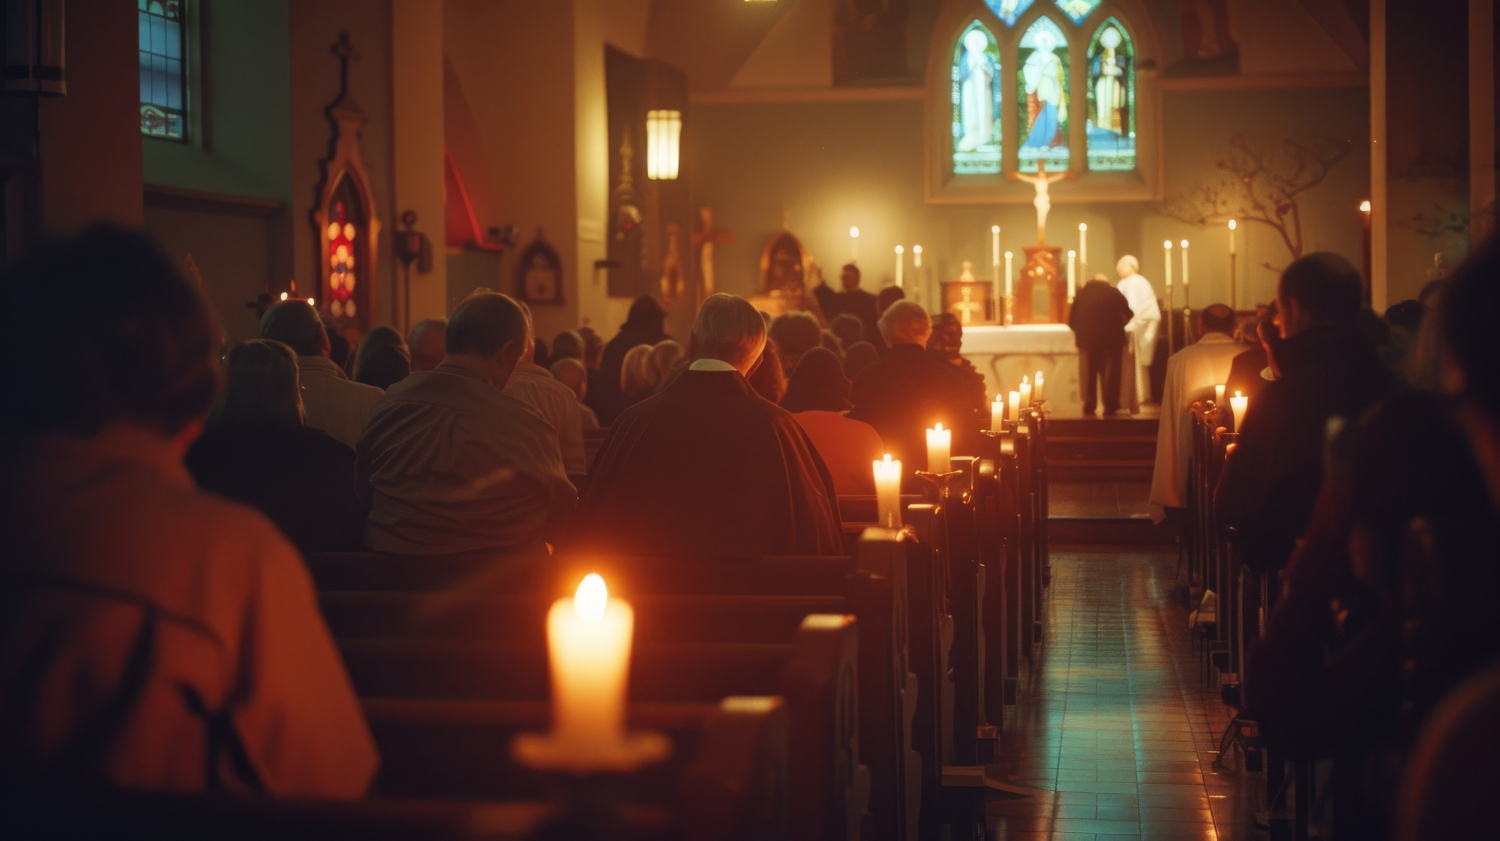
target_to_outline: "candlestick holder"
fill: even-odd
[[[952,498],[955,480],[965,476],[963,471],[938,472],[920,471],[915,471],[915,475],[932,484],[936,490],[940,501],[945,502]],[[967,489],[964,489],[960,496],[960,500],[966,500]]]
[[[651,732],[633,732],[624,734],[612,744],[595,742],[589,744],[586,753],[581,753],[576,741],[559,739],[551,732],[519,734],[512,742],[512,755],[519,764],[540,771],[557,772],[580,776],[604,773],[627,773],[666,759],[671,753],[671,742],[662,734]]]
[[[631,837],[629,822],[623,813],[629,786],[626,773],[602,772],[582,775],[551,771],[542,774],[545,789],[549,794],[550,807],[540,822],[525,836],[532,841],[562,841],[580,838],[608,838]]]
[[[1004,322],[1005,326],[1012,326],[1013,320],[1016,300],[1014,294],[1008,294],[1004,296]]]

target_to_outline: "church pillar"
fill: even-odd
[[[1471,246],[1476,246],[1495,231],[1497,179],[1496,154],[1496,83],[1495,42],[1500,33],[1496,29],[1493,0],[1469,0],[1469,18],[1470,182]]]
[[[394,181],[394,213],[398,227],[390,233],[392,243],[407,229],[401,218],[408,210],[416,214],[415,230],[428,237],[431,269],[423,273],[421,263],[413,261],[408,278],[404,267],[397,266],[398,286],[409,282],[410,312],[405,314],[403,330],[422,318],[447,316],[447,254],[444,245],[444,79],[443,75],[444,21],[442,0],[392,0],[392,114]]]
[[[605,26],[602,0],[574,0],[574,82],[575,198],[577,209],[578,323],[586,320],[607,337],[623,319],[611,319],[606,278],[594,271],[594,261],[606,259],[607,204],[609,187],[608,142],[605,71]]]

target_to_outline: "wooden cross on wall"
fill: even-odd
[[[350,62],[360,60],[360,56],[352,44],[348,31],[341,31],[337,42],[330,47],[330,52],[340,60],[340,91],[335,103],[344,101],[348,97],[350,73]]]
[[[716,292],[713,257],[715,246],[733,244],[735,235],[730,231],[715,229],[713,217],[713,207],[699,207],[699,227],[693,232],[692,243],[697,252],[700,277],[699,302]]]

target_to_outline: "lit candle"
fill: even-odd
[[[1077,251],[1069,250],[1068,255],[1067,282],[1067,292],[1068,300],[1071,301],[1075,298],[1076,290]]]
[[[1238,389],[1230,400],[1232,412],[1233,422],[1235,432],[1239,432],[1248,403],[1248,398],[1243,395]]]
[[[1229,240],[1229,254],[1232,256],[1236,254],[1236,239],[1237,221],[1233,219],[1228,220]]]
[[[902,464],[899,460],[893,461],[887,453],[883,460],[873,462],[873,466],[877,500],[877,515],[880,525],[889,528],[901,528],[901,517],[900,496],[902,472]]]
[[[992,402],[991,427],[992,431],[998,432],[1003,430],[1003,425],[1005,409],[1005,401],[998,399]]]
[[[1182,280],[1182,284],[1184,292],[1185,306],[1190,306],[1188,259],[1188,252],[1189,240],[1183,239],[1180,244],[1181,248]]]
[[[1087,257],[1087,223],[1080,223],[1078,227],[1079,231],[1079,246],[1078,250],[1080,263],[1087,267],[1088,262]]]
[[[1000,299],[1002,292],[1000,277],[1000,226],[993,224],[991,228],[992,238],[992,271],[995,302],[995,310],[997,317],[1000,312]]]
[[[316,307],[316,302],[314,298],[310,297],[307,299],[307,303],[311,306]]]
[[[1008,420],[1016,422],[1019,418],[1020,392],[1016,391],[1010,391],[1009,396],[1008,404],[1010,408]]]
[[[1012,284],[1012,279],[1013,273],[1012,269],[1013,263],[1013,256],[1012,252],[1008,251],[1004,253],[1005,263],[1005,295],[1008,299],[1013,293]]]
[[[558,752],[566,755],[570,764],[579,767],[608,763],[607,757],[617,754],[625,738],[626,697],[633,626],[633,610],[622,600],[609,598],[603,577],[592,573],[584,577],[573,598],[556,600],[548,613],[547,626],[551,679],[553,730],[549,737]]]
[[[1042,371],[1038,370],[1035,375],[1034,379],[1033,398],[1036,403],[1040,403],[1044,401],[1044,387],[1045,383]]]
[[[1165,285],[1169,291],[1172,286],[1172,272],[1171,257],[1172,243],[1169,239],[1164,241],[1165,263]],[[1168,297],[1168,305],[1170,309],[1170,291]]]
[[[1225,396],[1226,385],[1222,384],[1217,384],[1215,387],[1215,405],[1223,405]]]
[[[288,300],[288,293],[283,291],[280,295],[280,301],[284,301]]]
[[[950,455],[952,430],[945,430],[940,422],[932,429],[926,430],[927,442],[928,471],[934,473],[948,472],[951,465]]]
[[[851,262],[857,261],[857,241],[860,235],[860,229],[856,226],[852,226],[849,230],[849,234],[851,241]]]
[[[899,288],[903,288],[904,250],[904,246],[898,244],[895,248],[896,261],[895,276],[895,285]]]
[[[913,245],[914,263],[914,268],[919,270],[922,266],[922,256],[923,250],[921,245]]]
[[[1027,377],[1023,377],[1019,393],[1020,405],[1024,408],[1032,406],[1032,386]]]

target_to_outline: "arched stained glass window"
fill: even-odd
[[[1002,81],[998,45],[992,34],[976,20],[966,30],[955,49],[952,67],[952,124],[953,173],[958,174],[992,174],[1001,172]]]
[[[1135,121],[1135,53],[1128,35],[1119,22],[1111,18],[1101,26],[1092,39],[1088,55],[1088,116],[1087,135],[1088,169],[1097,171],[1132,170],[1136,167]]]
[[[1031,5],[1034,0],[984,0],[990,9],[1008,26],[1013,26],[1019,16],[1025,12]]]
[[[1036,20],[1020,40],[1018,54],[1020,137],[1019,161],[1021,171],[1035,171],[1037,161],[1044,160],[1052,171],[1067,170],[1069,158],[1068,134],[1069,120],[1069,68],[1067,39],[1051,18],[1041,17]]]
[[[140,121],[142,133],[148,136],[176,140],[186,140],[187,97],[185,61],[186,46],[184,4],[181,0],[138,0],[138,46],[140,85]]]
[[[1100,4],[1101,0],[1055,0],[1056,6],[1076,24],[1081,24]]]

